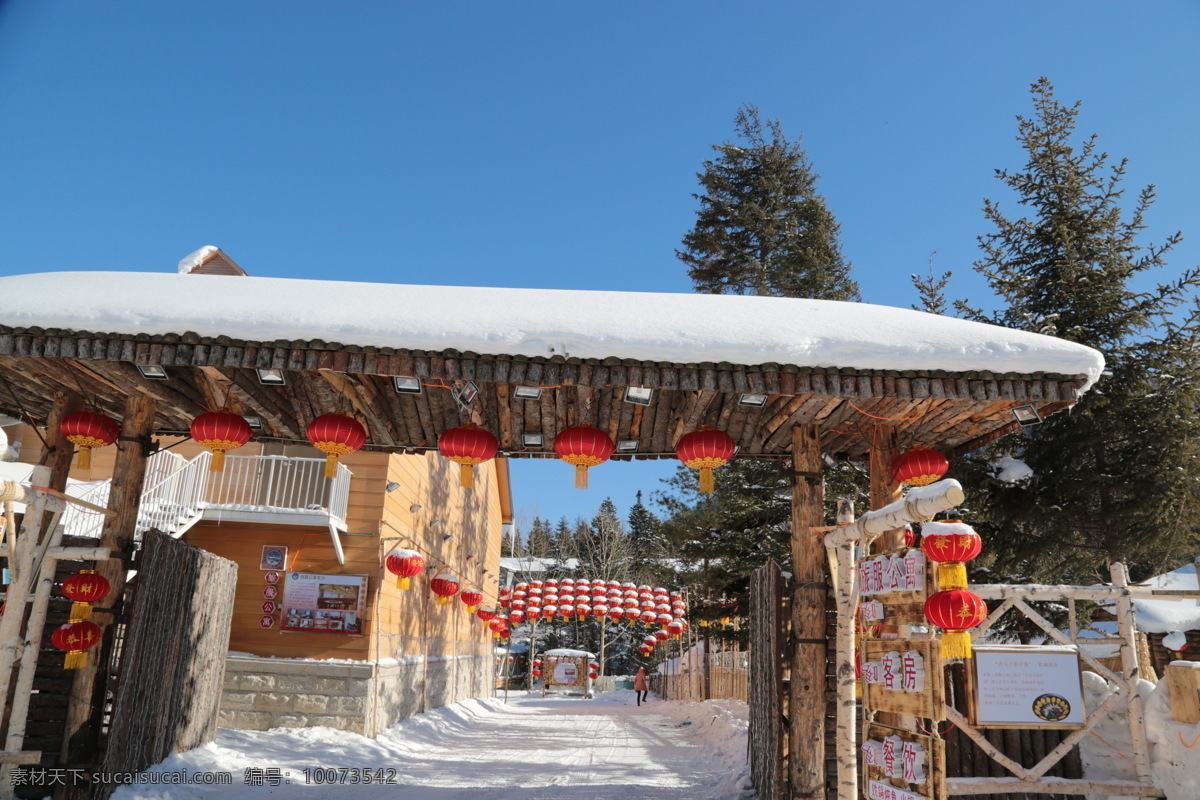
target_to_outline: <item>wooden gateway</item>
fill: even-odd
[[[152,442],[186,435],[195,416],[221,406],[258,422],[252,441],[262,447],[307,446],[306,427],[321,414],[346,411],[366,428],[364,453],[433,454],[442,433],[472,423],[496,436],[500,458],[555,458],[554,439],[566,428],[592,425],[613,440],[616,460],[673,458],[679,438],[704,426],[728,433],[742,457],[785,460],[794,478],[792,640],[783,647],[791,670],[786,715],[795,721],[827,718],[825,604],[830,580],[824,543],[811,530],[823,526],[821,470],[826,459],[870,460],[873,506],[883,506],[899,497],[886,465],[911,443],[936,448],[948,456],[973,450],[1035,419],[1069,408],[1100,374],[1104,361],[1097,351],[1053,338],[901,309],[863,304],[756,297],[411,286],[258,278],[224,267],[218,274],[83,272],[0,277],[0,413],[44,426],[85,402],[124,424],[113,484],[133,481],[134,491],[114,493],[113,504],[135,505]],[[788,747],[787,794],[817,798],[826,792],[825,725],[792,725]],[[106,541],[119,551],[132,544],[136,514],[123,516]],[[64,481],[67,467],[60,451],[46,457]]]

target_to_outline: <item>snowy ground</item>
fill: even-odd
[[[542,699],[540,694],[510,693],[508,705],[496,699],[470,700],[401,722],[374,740],[326,728],[278,729],[266,732],[220,730],[216,742],[172,757],[154,768],[151,773],[186,773],[183,780],[195,780],[203,771],[232,773],[233,785],[147,785],[122,787],[113,799],[154,798],[158,800],[251,800],[261,798],[369,798],[383,800],[672,800],[752,800],[746,757],[747,708],[740,701],[666,702],[656,699],[638,708],[630,691],[615,691],[590,700],[561,696]],[[387,770],[395,770],[394,784],[352,785],[362,769],[387,779]],[[247,785],[247,770],[282,770],[276,777],[268,772],[262,785]],[[349,770],[342,779],[312,773],[313,768]]]

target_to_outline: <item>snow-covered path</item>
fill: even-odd
[[[154,798],[158,800],[252,800],[256,798],[369,798],[383,800],[625,800],[744,800],[755,797],[747,781],[745,705],[732,700],[695,703],[653,701],[639,708],[632,701],[632,692],[614,692],[592,700],[511,693],[508,705],[496,700],[470,700],[404,721],[374,740],[325,728],[284,729],[262,732],[221,730],[215,743],[167,759],[152,771],[157,773],[214,771],[232,773],[232,786],[126,786],[113,799]],[[395,770],[394,783],[363,785],[349,782],[362,770]],[[281,769],[279,784],[248,785],[246,770]],[[329,769],[347,769],[345,783],[329,784],[334,778]]]

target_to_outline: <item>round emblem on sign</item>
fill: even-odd
[[[265,615],[260,618],[260,627],[265,629],[273,627],[275,619],[272,615]]]
[[[1053,694],[1043,694],[1034,700],[1032,707],[1034,714],[1041,719],[1052,722],[1058,722],[1067,718],[1071,712],[1070,703],[1063,697]]]
[[[264,576],[265,582],[272,585],[278,583],[280,577],[279,572],[275,571],[267,571]]]
[[[272,600],[267,600],[262,604],[261,609],[264,614],[271,614],[275,612],[276,608],[276,603]]]
[[[263,595],[264,599],[270,600],[274,600],[278,595],[278,588],[275,586],[266,586],[263,591]]]

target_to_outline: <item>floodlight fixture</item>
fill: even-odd
[[[1029,427],[1039,424],[1043,421],[1035,406],[1032,404],[1012,408],[1012,413],[1017,422],[1023,427]]]
[[[385,487],[385,491],[388,493],[392,492],[401,487],[401,483],[394,481],[388,481]]]
[[[252,430],[261,430],[263,426],[261,417],[254,415],[243,415],[243,417]]]
[[[281,386],[287,384],[283,369],[266,369],[260,368],[256,370],[259,383],[263,385],[274,386]]]
[[[415,503],[409,506],[410,513],[415,513],[422,509],[422,505]]]
[[[639,443],[638,440],[630,439],[622,439],[617,442],[616,449],[617,453],[630,453],[635,452],[638,448]]]
[[[766,405],[768,398],[768,394],[754,393],[744,393],[739,396],[738,406],[755,407],[761,408]]]
[[[422,383],[419,377],[403,376],[393,376],[393,384],[396,392],[402,394],[420,394],[422,391]]]
[[[654,389],[642,387],[627,387],[624,398],[625,402],[645,406],[650,405]]]
[[[136,366],[143,378],[154,380],[165,380],[169,377],[164,367],[156,364],[138,364]]]
[[[454,534],[450,533],[443,535],[443,542],[448,541],[453,538]]]
[[[536,400],[540,398],[543,390],[540,386],[519,385],[514,387],[513,394],[514,398],[525,400]]]
[[[541,448],[543,445],[543,435],[539,433],[526,433],[522,435],[522,444],[524,448]]]

